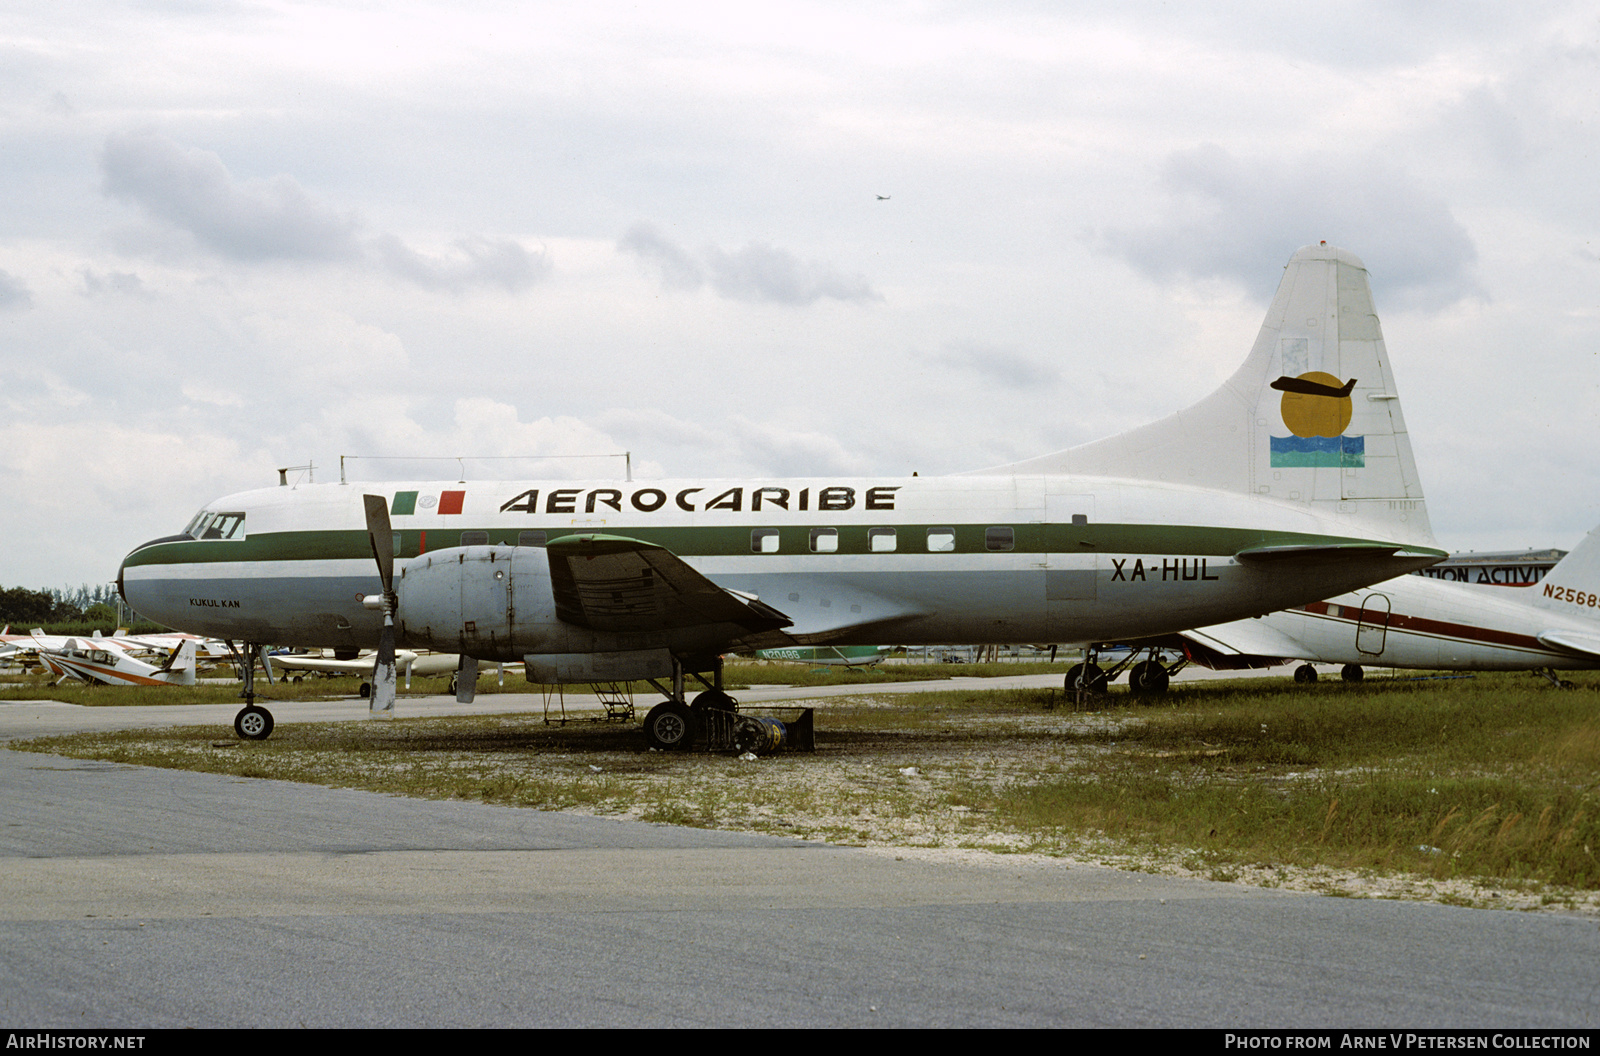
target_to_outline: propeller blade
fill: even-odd
[[[393,534],[387,500],[383,495],[363,495],[369,537],[385,594],[392,592],[394,561]]]
[[[476,684],[478,676],[478,662],[476,658],[463,654],[460,658],[456,681],[456,699],[458,703],[470,703],[474,700]]]
[[[397,677],[394,622],[391,608],[386,604],[383,626],[375,666],[369,705],[370,716],[374,718],[393,718],[397,694]]]

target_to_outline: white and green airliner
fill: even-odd
[[[1114,641],[1216,624],[1316,601],[1425,566],[1446,556],[1434,542],[1365,268],[1353,255],[1321,244],[1294,254],[1247,361],[1222,387],[1185,411],[1119,436],[1010,465],[955,476],[736,480],[440,482],[282,486],[230,495],[206,506],[182,533],[144,543],[126,557],[118,579],[127,603],[149,618],[195,633],[245,641],[355,649],[394,644],[458,653],[478,661],[524,661],[530,682],[557,683],[672,678],[668,699],[647,718],[647,734],[663,745],[688,734],[693,718],[682,692],[684,674],[716,672],[723,652],[799,646]],[[272,720],[251,705],[237,724],[245,735],[262,736]]]

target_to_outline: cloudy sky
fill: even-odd
[[[1297,247],[1326,238],[1367,262],[1440,545],[1453,549],[1570,546],[1600,518],[1600,8],[1590,2],[1056,3],[339,3],[84,0],[0,8],[0,584],[45,587],[107,580],[133,544],[178,530],[207,499],[276,481],[276,467],[315,463],[317,480],[336,480],[344,454],[356,479],[457,475],[456,463],[380,462],[377,456],[469,456],[472,477],[620,475],[615,461],[521,457],[632,452],[635,477],[940,473],[979,468],[1092,440],[1180,409],[1232,372],[1251,345],[1284,263]]]

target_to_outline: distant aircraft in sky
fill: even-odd
[[[651,679],[667,698],[645,717],[646,737],[659,748],[686,745],[701,722],[684,693],[686,675],[706,685],[700,707],[731,706],[720,684],[722,653],[766,648],[1125,640],[1218,623],[1307,603],[1430,565],[1448,555],[1435,547],[1364,264],[1324,243],[1294,253],[1247,361],[1218,389],[1187,410],[1119,436],[1033,459],[961,475],[759,480],[432,482],[279,486],[227,496],[203,508],[184,532],[140,545],[123,561],[118,588],[136,611],[170,625],[234,640],[380,650],[371,705],[375,714],[393,713],[396,646],[462,653],[469,661],[524,661],[529,682],[553,684]],[[258,738],[272,728],[247,679],[237,731]]]

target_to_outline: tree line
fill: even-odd
[[[0,625],[11,624],[13,629],[86,620],[99,621],[116,619],[115,590],[110,585],[83,585],[77,588],[34,590],[22,587],[0,587]]]

